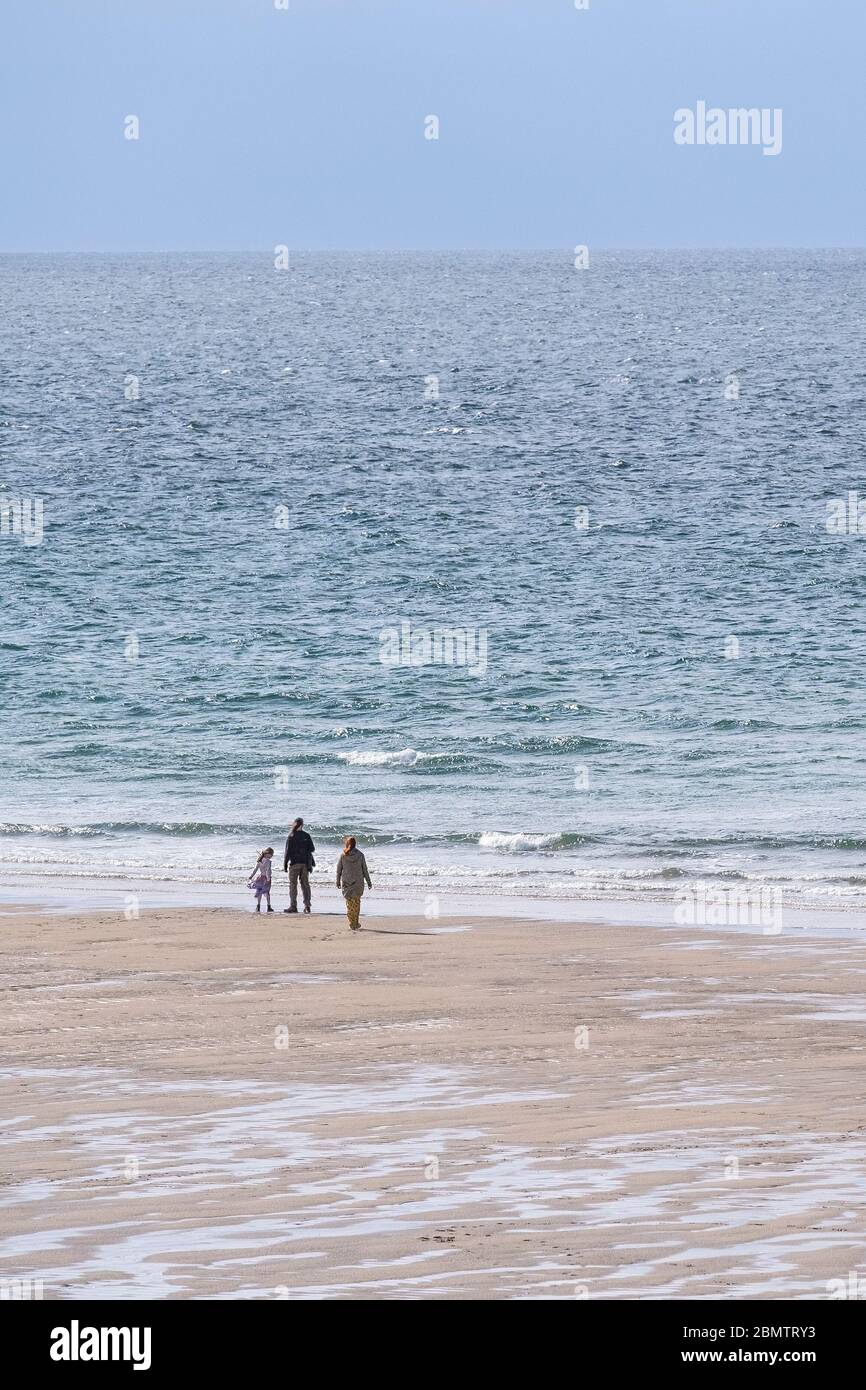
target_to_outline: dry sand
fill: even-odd
[[[0,1276],[43,1281],[44,1297],[501,1298],[827,1297],[827,1282],[866,1265],[862,1232],[866,1191],[866,947],[855,940],[548,923],[373,918],[353,937],[340,916],[286,917],[187,909],[155,911],[131,922],[116,914],[63,917],[17,913],[2,918]]]

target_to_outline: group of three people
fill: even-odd
[[[311,913],[311,897],[310,874],[315,865],[313,840],[304,827],[303,818],[297,817],[289,832],[284,853],[284,872],[288,872],[290,902],[284,913],[298,913],[298,888],[300,884],[304,913]],[[365,886],[373,888],[365,857],[358,848],[354,837],[347,836],[336,866],[336,884],[342,891],[346,906],[348,922],[351,930],[359,930],[361,901]],[[268,913],[273,911],[270,899],[271,892],[273,847],[261,851],[248,884],[256,896],[256,912],[261,912],[261,900],[265,897]]]

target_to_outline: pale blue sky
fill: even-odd
[[[863,245],[866,241],[866,180],[864,176],[866,0],[591,0],[588,13],[575,10],[573,0],[291,0],[288,13],[274,8],[273,0],[2,0],[0,7],[0,250],[263,250],[285,242],[293,248],[598,247]],[[673,112],[703,99],[720,106],[782,107],[785,145],[778,159],[751,148],[680,148],[673,142]],[[424,140],[423,119],[434,112],[442,122],[439,141]],[[140,141],[122,138],[127,114],[141,118]]]

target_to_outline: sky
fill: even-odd
[[[353,249],[856,246],[866,245],[866,80],[866,0],[589,0],[585,10],[570,0],[287,0],[181,0],[3,0],[0,4],[0,251],[80,251]],[[674,112],[701,102],[724,109],[743,106],[782,111],[782,152],[769,156],[753,145],[681,145],[674,142]],[[126,139],[129,115],[138,119],[138,139]],[[438,139],[426,139],[430,115],[438,119]]]

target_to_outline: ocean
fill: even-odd
[[[288,822],[304,815],[326,878],[343,834],[356,834],[380,888],[418,905],[448,893],[567,900],[668,900],[685,884],[772,886],[790,903],[861,907],[866,896],[866,714],[861,602],[866,594],[864,438],[866,253],[850,251],[595,252],[584,270],[566,253],[297,254],[280,270],[271,255],[0,256],[0,451],[3,763],[0,797],[0,875],[27,892],[83,880],[222,886],[248,907],[245,879],[264,844],[281,852]]]

